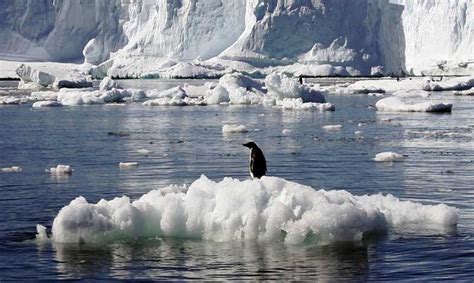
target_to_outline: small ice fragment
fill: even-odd
[[[59,102],[55,101],[39,101],[34,103],[33,103],[32,107],[35,108],[52,107],[58,107],[63,105]]]
[[[403,155],[393,152],[381,152],[383,153],[378,153],[373,160],[377,162],[388,162],[399,161],[403,159]]]
[[[282,132],[283,135],[288,135],[292,133],[292,130],[288,129],[283,129]]]
[[[362,127],[364,124],[363,123],[359,123],[358,126],[358,127]]]
[[[18,173],[22,171],[22,168],[18,166],[10,166],[12,167],[1,168],[1,172],[8,173]]]
[[[131,168],[138,167],[138,162],[120,162],[119,165],[120,168],[125,169]]]
[[[146,149],[139,149],[138,148],[137,153],[144,155],[148,155],[152,153],[153,151]]]
[[[325,125],[327,126],[323,126],[323,129],[327,131],[337,131],[342,129],[342,125]]]
[[[356,135],[360,135],[363,133],[360,131],[355,131],[354,134]]]
[[[70,165],[57,165],[57,167],[53,167],[49,169],[46,169],[46,172],[48,172],[52,174],[59,175],[70,175],[74,171]]]
[[[46,231],[46,227],[42,225],[38,224],[37,223],[36,228],[37,232],[36,237],[37,240],[44,241],[48,240],[48,237]]]
[[[227,124],[223,126],[222,131],[224,134],[227,133],[247,133],[248,131],[244,125],[237,125]]]

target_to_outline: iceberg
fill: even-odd
[[[333,1],[296,1],[274,0],[211,1],[193,0],[171,1],[141,0],[131,1],[64,0],[60,1],[30,1],[26,3],[8,0],[0,13],[2,19],[23,19],[19,21],[4,21],[0,23],[0,58],[17,61],[82,62],[90,66],[92,74],[98,79],[105,76],[128,78],[187,78],[216,77],[237,71],[262,77],[276,71],[299,75],[328,75],[447,74],[474,74],[474,65],[472,56],[474,45],[473,35],[474,3],[470,0],[442,1],[389,0]]]
[[[52,75],[32,68],[32,67],[22,64],[16,69],[16,74],[19,76],[20,80],[19,88],[22,89],[38,88],[45,87],[50,87],[54,82],[56,78]]]

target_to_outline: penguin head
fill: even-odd
[[[248,147],[250,149],[258,148],[258,146],[253,142],[250,142],[243,144],[243,146]]]

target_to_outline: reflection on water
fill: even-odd
[[[353,245],[325,246],[321,247],[309,246],[289,246],[278,243],[265,244],[251,243],[214,243],[198,241],[185,241],[169,239],[161,239],[98,247],[98,246],[53,244],[58,272],[66,278],[92,277],[97,274],[109,274],[115,278],[188,279],[229,279],[252,280],[298,280],[302,279],[337,280],[362,280],[368,276],[368,251],[366,247]]]

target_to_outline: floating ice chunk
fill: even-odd
[[[42,225],[38,224],[37,223],[36,228],[37,232],[36,237],[37,240],[41,241],[45,241],[49,240],[49,239],[46,232],[46,227]]]
[[[120,88],[117,82],[112,79],[108,76],[103,79],[102,80],[99,86],[99,89],[104,91],[111,90],[114,88]]]
[[[402,201],[391,195],[356,196],[346,191],[323,191],[275,177],[263,177],[259,179],[241,181],[227,177],[219,183],[202,176],[188,187],[172,186],[152,191],[133,201],[125,196],[109,200],[102,200],[95,204],[89,203],[82,197],[78,197],[60,210],[53,223],[52,230],[52,238],[55,242],[76,243],[80,241],[97,243],[112,242],[136,238],[175,237],[195,238],[216,241],[283,241],[289,244],[300,244],[310,237],[318,240],[317,244],[325,244],[343,241],[359,242],[369,234],[375,232],[402,229],[407,225],[414,224],[416,228],[421,229],[428,227],[442,231],[457,224],[457,209],[443,204],[435,205],[425,205],[408,201]]]
[[[0,105],[14,105],[25,104],[29,102],[29,99],[26,97],[7,96],[2,97],[0,95]]]
[[[229,93],[226,88],[220,85],[218,85],[213,89],[208,91],[208,94],[205,99],[206,103],[210,105],[218,104],[222,103],[226,103],[230,101]]]
[[[286,98],[301,98],[303,102],[307,102],[326,103],[325,98],[321,90],[311,88],[306,85],[301,85],[296,78],[290,78],[284,74],[272,73],[265,78],[265,84],[268,90],[268,93],[275,97],[278,100],[282,100]]]
[[[147,91],[146,95],[156,99],[145,101],[142,105],[149,106],[177,106],[196,105],[200,105],[205,104],[202,98],[189,98],[183,88],[178,86],[176,87],[162,91],[153,90]]]
[[[342,125],[326,125],[322,127],[324,130],[329,131],[338,131],[342,129]]]
[[[203,97],[207,95],[209,91],[213,91],[212,90],[219,85],[215,82],[207,82],[203,85],[195,85],[185,84],[183,87],[184,90],[189,97]]]
[[[277,107],[281,107],[282,109],[289,110],[310,110],[329,111],[333,111],[335,110],[335,106],[333,104],[329,103],[324,103],[308,102],[304,103],[302,98],[296,98],[298,99],[290,98],[285,98],[282,100],[278,100],[275,102]]]
[[[146,92],[147,97],[151,98],[155,98],[170,97],[168,98],[176,97],[183,98],[188,97],[188,96],[183,88],[179,86],[178,86],[165,90],[159,90],[153,89]]]
[[[474,96],[474,87],[471,88],[463,91],[459,91],[455,92],[455,95],[459,95]]]
[[[146,99],[146,92],[140,89],[127,89],[126,91],[130,94],[129,99],[130,100],[134,102],[140,102]],[[128,98],[123,98],[126,99]]]
[[[137,152],[138,153],[142,155],[148,155],[154,152],[152,150],[144,149],[138,149]]]
[[[362,135],[362,131],[355,131],[354,134],[357,135]]]
[[[290,135],[292,132],[292,130],[288,129],[283,129],[282,132],[283,135]]]
[[[347,87],[347,91],[351,93],[387,93],[391,93],[399,91],[422,90],[423,86],[426,82],[424,78],[412,78],[408,79],[404,79],[399,81],[392,79],[368,80],[361,80],[356,82],[352,84]]]
[[[98,104],[104,104],[104,100],[100,96],[104,94],[99,91],[78,91],[74,92],[70,91],[59,91],[58,94],[57,99],[62,105],[69,106],[85,105]]]
[[[229,133],[246,133],[248,132],[247,128],[243,125],[239,125],[227,124],[223,126],[222,131],[224,134]]]
[[[138,162],[120,162],[119,165],[120,168],[123,169],[127,169],[134,168],[139,166]]]
[[[58,107],[63,105],[59,102],[55,101],[38,101],[34,103],[33,103],[32,107],[35,108],[52,107]]]
[[[474,76],[471,76],[467,77],[463,77],[448,79],[443,81],[435,82],[428,82],[423,88],[424,90],[429,91],[454,91],[452,90],[459,91],[466,90],[470,89],[474,87]]]
[[[446,103],[437,103],[432,101],[428,101],[414,104],[408,104],[396,97],[389,97],[379,100],[375,105],[378,110],[382,111],[405,112],[451,112],[452,108],[452,104]]]
[[[55,77],[52,75],[32,68],[32,67],[22,64],[15,70],[16,74],[20,77],[21,81],[19,87],[24,89],[29,88],[46,87],[50,86],[54,83]]]
[[[227,94],[229,98],[229,102],[232,104],[262,104],[265,98],[265,93],[262,82],[258,81],[237,73],[228,74],[221,77],[218,84],[227,90]],[[218,96],[222,96],[224,100],[226,98],[226,94],[223,90],[219,90]]]
[[[46,169],[46,172],[48,172],[54,175],[68,175],[72,174],[74,170],[73,169],[70,165],[57,165],[57,167],[53,167],[49,169]]]
[[[403,155],[393,152],[381,152],[383,153],[378,153],[373,160],[377,162],[390,162],[403,160]]]
[[[53,84],[54,87],[59,88],[86,88],[91,87],[94,85],[89,77],[78,72],[72,71],[71,71],[58,76],[57,76]]]
[[[54,91],[39,91],[37,92],[32,92],[30,95],[30,100],[35,101],[42,101],[44,100],[53,101],[57,100],[58,92]]]
[[[123,102],[126,97],[130,97],[131,95],[127,90],[117,89],[118,88],[113,88],[113,89],[102,92],[100,96],[104,103],[118,103]]]
[[[12,167],[1,168],[1,170],[0,171],[6,173],[18,173],[22,171],[22,168],[19,166],[10,166]]]

